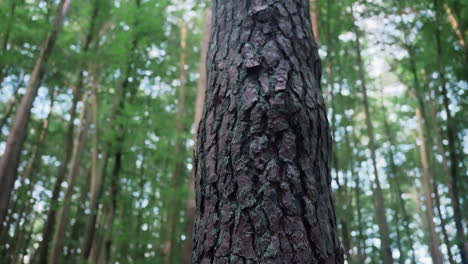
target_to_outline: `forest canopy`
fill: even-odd
[[[326,263],[459,263],[468,264],[468,158],[468,2],[459,0],[301,0],[269,1],[213,0],[0,0],[0,263]]]

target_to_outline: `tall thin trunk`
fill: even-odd
[[[40,52],[33,70],[31,74],[28,86],[19,106],[12,126],[8,137],[4,154],[0,162],[0,224],[0,234],[2,233],[3,223],[7,214],[10,199],[16,177],[16,173],[19,163],[23,144],[26,138],[28,124],[30,117],[30,111],[45,72],[46,64],[54,47],[58,33],[61,28],[71,0],[61,0],[58,6],[56,17],[51,30],[47,35],[41,47]]]
[[[104,246],[104,254],[103,258],[105,263],[110,263],[112,241],[112,237],[113,223],[115,215],[117,204],[118,182],[122,168],[123,143],[123,135],[119,138],[121,143],[119,148],[115,154],[115,159],[114,166],[112,174],[111,182],[110,199],[109,205],[108,212],[106,216],[106,222]],[[144,175],[140,175],[141,177]]]
[[[409,29],[406,24],[403,24],[404,28],[404,45],[409,54],[410,68],[413,79],[413,87],[410,93],[416,97],[420,110],[418,110],[421,120],[421,124],[425,129],[428,134],[431,130],[430,122],[427,114],[426,105],[424,98],[424,92],[420,83],[418,75],[414,48],[408,39],[409,33]],[[434,171],[435,166],[433,156],[432,142],[430,138],[422,137],[424,147],[424,151],[420,154],[425,156],[421,158],[422,162],[425,161],[424,165],[428,167],[423,168],[423,176],[428,177],[427,182],[428,180],[429,187],[433,181],[434,184],[436,195],[434,196],[437,208],[440,212],[440,204],[437,186],[437,179]],[[431,241],[429,247],[432,249],[431,254],[434,263],[437,263],[444,260],[439,248],[440,242],[433,239],[434,236],[430,235]],[[453,260],[448,241],[447,234],[445,230],[445,226],[441,226],[442,232],[444,236],[448,251],[448,256],[451,264]],[[428,221],[431,222],[428,226],[429,230],[434,223],[434,218],[429,218]],[[441,213],[440,216],[441,222],[445,222],[444,217]],[[422,131],[421,132],[423,136],[423,128],[421,127]],[[433,216],[433,208],[431,208],[432,214]],[[434,251],[437,247],[438,252]],[[440,260],[434,258],[442,258]],[[424,187],[422,191],[425,191]],[[429,194],[431,189],[429,188]],[[427,198],[426,194],[425,192],[425,197]],[[432,200],[430,204],[433,204]]]
[[[399,177],[398,168],[395,162],[395,154],[392,148],[390,148],[389,153],[390,168],[393,179],[390,179],[389,181],[392,188],[396,193],[395,203],[398,203],[396,211],[399,211],[403,219],[406,236],[408,240],[412,254],[411,263],[416,264],[416,255],[415,253],[413,235],[410,229],[410,220],[409,216],[407,212],[405,200],[403,197],[403,193],[399,181]],[[395,146],[395,141],[392,135],[387,119],[384,118],[384,126],[388,142],[390,143],[390,146]],[[385,108],[382,103],[382,109],[385,116],[387,115]],[[394,227],[399,229],[399,224]],[[402,256],[402,252],[400,250],[400,257]]]
[[[54,93],[51,90],[50,97],[51,102],[49,106],[49,112],[47,116],[40,125],[38,129],[39,133],[35,141],[36,141],[32,151],[28,156],[30,157],[22,174],[21,175],[21,182],[20,186],[16,191],[17,195],[16,202],[19,206],[14,206],[19,208],[16,212],[19,218],[15,220],[16,224],[14,229],[13,244],[12,243],[13,250],[10,250],[11,256],[13,258],[12,263],[17,263],[18,261],[19,255],[23,250],[25,240],[27,240],[27,229],[28,225],[27,220],[31,213],[33,206],[31,202],[33,190],[37,180],[37,175],[40,165],[39,161],[47,135],[49,131],[49,124],[53,111],[55,102]],[[12,222],[12,219],[8,220]]]
[[[465,239],[465,232],[463,224],[458,191],[458,159],[456,147],[457,136],[454,125],[455,126],[451,111],[449,107],[450,102],[449,101],[446,82],[445,69],[445,61],[441,39],[442,30],[441,29],[439,0],[434,0],[435,18],[435,35],[437,50],[437,61],[439,69],[439,73],[441,92],[443,99],[443,105],[447,118],[447,133],[449,149],[450,159],[451,164],[450,165],[452,181],[452,188],[454,200],[454,217],[456,228],[456,237],[457,243],[461,256],[463,264],[468,264],[468,243]]]
[[[171,182],[172,189],[177,192],[180,188],[184,173],[185,161],[182,159],[184,151],[184,143],[182,137],[184,130],[183,122],[185,107],[186,72],[185,68],[186,60],[186,46],[187,30],[185,21],[182,17],[180,21],[180,40],[179,47],[180,51],[179,56],[179,77],[180,85],[178,91],[178,101],[176,121],[176,142],[174,148],[174,156],[178,160],[176,160]],[[167,223],[168,227],[168,237],[169,241],[168,246],[169,251],[167,258],[168,263],[177,263],[177,253],[178,249],[176,247],[179,233],[177,229],[181,204],[177,197],[173,196],[170,201],[171,205],[169,211]],[[185,0],[181,0],[182,5]]]
[[[360,40],[360,33],[356,24],[354,24],[356,37],[356,43],[355,41],[357,60],[358,60],[359,74],[361,82],[361,91],[363,95],[363,99],[366,121],[367,133],[369,137],[369,146],[371,154],[371,158],[374,171],[375,181],[374,179],[375,191],[374,195],[375,199],[375,211],[379,229],[381,243],[382,257],[383,264],[389,264],[393,263],[391,245],[385,207],[385,203],[378,173],[376,157],[375,142],[372,122],[370,114],[367,92],[366,82],[363,63],[361,55]]]
[[[422,172],[421,182],[423,191],[424,199],[426,210],[427,223],[429,231],[430,245],[430,251],[433,263],[436,264],[443,264],[443,259],[442,254],[440,250],[440,245],[439,238],[435,230],[433,205],[432,194],[430,186],[430,179],[429,162],[427,158],[427,154],[425,140],[423,133],[423,129],[421,113],[419,109],[416,109],[416,115],[418,123],[418,136],[420,143],[420,156],[421,160]]]
[[[452,10],[448,4],[444,2],[443,6],[446,12],[447,18],[448,21],[451,27],[458,39],[459,43],[460,46],[463,51],[465,59],[465,63],[464,64],[466,68],[468,64],[468,46],[466,45],[466,41],[464,33],[458,21],[457,17],[453,14]]]
[[[64,180],[67,172],[67,168],[73,149],[74,122],[77,114],[77,105],[82,93],[83,81],[83,70],[85,63],[83,59],[79,65],[77,70],[76,85],[72,87],[73,93],[72,104],[70,110],[70,118],[67,125],[67,129],[64,142],[64,149],[62,154],[60,166],[57,172],[56,180],[55,181],[52,192],[52,196],[49,203],[52,204],[56,204],[59,198],[62,183]],[[49,209],[42,233],[42,239],[36,253],[38,255],[40,264],[46,264],[48,255],[50,241],[53,233],[53,228],[55,224],[57,209],[51,206]],[[93,39],[96,24],[98,8],[97,2],[95,2],[92,9],[90,19],[90,24],[82,50],[82,51],[85,56],[88,52]]]
[[[268,2],[225,0],[216,0],[213,9],[214,18],[207,64],[208,74],[204,113],[200,123],[195,162],[196,201],[197,209],[192,260],[194,264],[223,262],[246,263],[343,263],[343,252],[339,245],[334,207],[332,200],[330,163],[331,153],[331,137],[320,87],[320,62],[309,19],[309,0],[299,0]]]
[[[4,33],[5,33],[3,40],[1,53],[0,54],[4,57],[7,51],[8,45],[8,44],[10,40],[10,35],[12,30],[15,12],[17,5],[18,0],[12,0],[10,5],[6,28]],[[1,65],[0,66],[0,87],[6,74],[6,67]]]
[[[98,212],[99,199],[102,191],[103,177],[106,171],[105,169],[100,170],[99,165],[99,121],[98,117],[99,111],[98,101],[99,71],[97,64],[90,65],[92,94],[91,98],[93,131],[92,134],[92,147],[91,156],[92,164],[91,169],[90,192],[90,213],[88,217],[86,231],[82,251],[82,256],[91,260],[90,255],[95,234],[95,228]],[[109,157],[107,153],[104,158],[105,166],[103,168],[107,167]]]
[[[49,264],[57,264],[62,262],[60,260],[63,248],[62,246],[68,220],[68,217],[71,205],[71,198],[73,194],[76,180],[79,173],[81,158],[85,146],[89,123],[88,105],[87,98],[87,94],[86,92],[83,99],[84,107],[80,115],[80,130],[75,140],[72,157],[70,163],[70,168],[67,179],[67,188],[64,195],[62,205],[58,215],[56,229],[54,234]]]
[[[98,215],[98,207],[102,195],[104,178],[112,151],[112,145],[115,139],[105,141],[104,152],[101,164],[100,170],[96,172],[95,177],[98,177],[91,183],[92,189],[91,187],[90,213],[86,222],[86,227],[85,234],[82,246],[82,259],[88,259],[90,255],[96,230],[96,223]],[[121,108],[123,105],[122,100],[125,100],[126,91],[129,83],[129,72],[131,65],[134,51],[138,45],[138,40],[135,34],[132,38],[129,49],[126,54],[128,54],[123,76],[117,85],[115,94],[110,113],[109,124],[111,127],[115,127],[115,121],[120,115]],[[136,8],[140,8],[141,0],[135,0],[136,4]],[[134,22],[134,27],[137,28],[138,19],[136,16]]]
[[[320,43],[320,39],[319,22],[319,10],[317,5],[317,1],[319,0],[311,0],[310,6],[311,4],[311,8],[310,17],[311,15],[312,28],[314,36],[315,39],[317,43]]]
[[[23,83],[23,79],[21,76],[18,80],[16,87],[14,88],[14,92],[7,105],[3,115],[0,121],[0,134],[3,127],[5,125],[12,114],[15,106],[20,98],[20,95],[18,94],[19,90]]]
[[[350,155],[349,160],[350,165],[349,170],[351,174],[351,178],[354,179],[354,183],[355,185],[354,189],[354,193],[356,201],[356,205],[353,211],[357,213],[357,225],[358,233],[356,241],[357,252],[356,250],[355,254],[354,263],[365,263],[365,242],[363,229],[362,224],[361,199],[360,201],[360,178],[358,173],[356,173],[354,166],[355,166],[354,159],[353,147],[351,145],[348,132],[345,127],[345,139],[346,149]],[[354,198],[350,197],[348,198],[351,200]]]
[[[206,87],[207,70],[206,65],[206,59],[211,31],[212,11],[211,7],[206,7],[204,18],[205,19],[204,24],[203,39],[201,44],[200,74],[197,91],[194,119],[194,151],[197,144],[196,142],[198,133],[199,124],[202,115],[204,103]],[[195,164],[193,164],[188,183],[189,190],[186,208],[186,221],[184,230],[187,238],[184,243],[183,260],[183,264],[190,264],[191,262],[192,242],[193,238],[192,234],[195,217],[195,177],[194,172]]]

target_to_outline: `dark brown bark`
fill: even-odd
[[[196,102],[194,118],[194,152],[195,150],[199,124],[203,110],[204,104],[206,84],[206,59],[210,35],[211,31],[212,11],[211,7],[207,7],[205,11],[205,15],[203,39],[201,44],[200,77],[197,90]],[[191,262],[193,235],[193,228],[195,217],[195,177],[194,172],[195,164],[191,164],[193,165],[189,178],[188,191],[189,191],[186,208],[186,221],[184,230],[186,235],[186,239],[184,242],[183,263],[190,264]]]
[[[61,28],[71,0],[61,0],[58,6],[55,20],[51,30],[47,35],[42,43],[39,55],[37,59],[32,73],[31,74],[28,86],[19,106],[16,113],[15,119],[11,128],[10,134],[7,140],[5,152],[0,162],[0,224],[0,234],[1,234],[5,218],[7,214],[11,194],[16,178],[16,173],[19,163],[23,144],[26,138],[28,124],[30,117],[30,111],[45,72],[46,63],[55,45],[55,41],[57,37],[58,33]]]
[[[312,34],[307,0],[294,0],[275,2],[216,0],[214,6],[214,18],[207,63],[208,81],[204,112],[199,131],[195,164],[197,213],[194,232],[193,263],[343,263],[343,252],[339,245],[331,189],[330,161],[331,153],[330,129],[326,118],[324,102],[320,90],[320,61]]]

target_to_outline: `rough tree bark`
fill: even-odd
[[[26,137],[30,115],[30,111],[45,72],[45,68],[49,57],[53,50],[58,33],[61,28],[71,0],[61,0],[58,6],[56,16],[51,30],[46,36],[43,42],[33,70],[31,74],[28,86],[19,106],[9,135],[7,140],[4,154],[0,162],[0,235],[2,232],[3,224],[7,214],[11,193],[13,189],[16,178],[16,173],[19,163],[23,144]]]
[[[208,74],[205,107],[199,130],[195,163],[197,213],[194,232],[193,263],[343,263],[343,253],[338,241],[336,222],[331,192],[330,158],[331,154],[331,137],[320,87],[320,62],[310,23],[308,0],[260,1],[215,0],[214,5],[214,17],[207,63]]]
[[[211,31],[212,13],[211,7],[207,7],[205,11],[204,22],[204,29],[203,38],[201,46],[200,74],[197,91],[194,119],[194,151],[195,149],[198,129],[202,114],[204,105],[206,82],[206,56],[207,56],[209,40]],[[193,228],[195,217],[195,177],[194,173],[195,163],[193,166],[189,179],[189,191],[186,207],[186,221],[184,230],[187,238],[184,243],[183,259],[183,263],[190,264],[191,262],[193,234]]]

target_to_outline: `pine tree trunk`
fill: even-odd
[[[90,255],[96,230],[96,223],[98,215],[98,208],[104,187],[102,186],[110,157],[112,152],[112,145],[115,139],[106,141],[100,170],[95,172],[94,180],[91,183],[90,213],[86,222],[86,226],[85,235],[82,246],[82,259],[88,259]],[[138,39],[134,35],[129,49],[127,52],[128,56],[124,71],[123,77],[117,85],[115,94],[110,114],[109,123],[111,127],[115,126],[115,120],[120,116],[122,108],[123,107],[127,88],[129,81],[129,72],[131,65],[134,51],[138,45]],[[136,4],[136,8],[139,8],[141,0],[135,0]],[[139,19],[135,18],[134,26],[136,29],[138,20]]]
[[[392,189],[396,194],[395,202],[398,203],[395,210],[400,214],[403,219],[403,225],[405,229],[406,236],[409,242],[411,253],[412,251],[411,263],[416,264],[416,262],[413,236],[409,226],[410,226],[410,219],[406,209],[406,204],[402,194],[403,194],[400,184],[399,177],[398,169],[395,160],[395,156],[394,152],[392,148],[390,148],[389,152],[390,168],[393,178],[389,180]],[[392,135],[387,119],[384,119],[384,126],[387,138],[391,146],[395,146],[395,142]],[[387,116],[386,108],[382,105],[382,109],[385,116]],[[400,250],[400,260],[403,254]],[[399,229],[399,224],[394,227]]]
[[[64,195],[62,205],[58,215],[56,229],[54,234],[49,264],[56,264],[61,263],[61,257],[63,246],[62,246],[68,220],[68,217],[71,205],[71,196],[73,195],[76,179],[79,173],[81,157],[85,146],[89,123],[89,115],[87,110],[88,106],[87,98],[87,94],[85,94],[83,99],[84,107],[80,115],[80,129],[74,143],[73,152],[70,164],[70,168],[67,179],[67,188]]]
[[[203,39],[201,45],[200,76],[198,86],[196,100],[194,120],[194,152],[195,149],[199,125],[203,111],[205,95],[207,74],[206,69],[206,59],[211,31],[212,11],[211,7],[206,7],[204,18],[205,19],[204,24]],[[187,238],[184,243],[183,260],[183,264],[190,264],[191,260],[193,240],[193,228],[195,217],[195,179],[194,170],[195,164],[193,164],[190,174],[188,184],[189,191],[186,208],[186,221],[184,230]]]
[[[429,163],[427,159],[427,156],[425,140],[423,133],[423,130],[421,114],[419,109],[416,109],[416,115],[418,123],[418,136],[420,143],[420,152],[422,171],[422,177],[421,182],[423,191],[426,213],[427,220],[429,231],[430,244],[429,246],[432,259],[434,264],[443,264],[443,259],[442,254],[440,250],[440,243],[439,238],[435,230],[434,218],[433,203],[430,185],[430,180]]]
[[[184,151],[184,144],[182,136],[185,131],[184,130],[183,121],[184,117],[186,85],[186,72],[185,68],[186,58],[186,46],[187,30],[185,21],[181,18],[180,23],[180,37],[179,70],[179,74],[180,86],[178,92],[178,100],[176,122],[176,141],[174,149],[174,156],[177,160],[176,161],[171,182],[172,190],[179,191],[184,173],[185,161],[182,159]],[[168,237],[169,241],[168,246],[169,251],[167,258],[168,263],[178,263],[177,255],[178,235],[179,233],[177,228],[181,205],[179,199],[176,197],[172,197],[170,203],[170,208],[169,210],[167,224],[169,228]],[[180,1],[184,4],[184,0]]]
[[[15,106],[20,98],[20,95],[18,94],[19,90],[23,83],[23,79],[21,76],[18,81],[17,85],[14,89],[13,95],[12,96],[7,105],[3,115],[0,121],[0,135],[4,125],[5,125],[13,112]],[[1,82],[0,84],[1,86]]]
[[[58,6],[56,17],[51,30],[47,35],[41,47],[40,52],[33,70],[31,74],[28,86],[19,106],[7,141],[5,151],[0,162],[0,224],[0,234],[2,233],[3,223],[7,214],[11,193],[13,189],[16,178],[16,171],[18,167],[20,159],[22,147],[27,133],[27,127],[30,116],[30,111],[45,72],[45,67],[48,59],[53,49],[59,31],[62,25],[71,0],[61,0]]]
[[[4,38],[3,39],[1,55],[4,57],[7,51],[8,45],[10,39],[10,35],[12,30],[15,12],[17,4],[17,0],[12,0],[10,6],[7,24],[4,34]],[[1,65],[0,66],[0,87],[6,74],[6,67]],[[1,130],[1,125],[0,127],[0,132]]]
[[[451,189],[453,193],[453,197],[455,197],[453,205],[454,215],[457,234],[456,238],[458,247],[460,251],[462,262],[464,264],[468,264],[468,241],[465,241],[465,233],[459,201],[458,188],[458,159],[456,147],[457,135],[454,126],[455,125],[449,105],[450,104],[447,91],[445,72],[445,65],[443,49],[441,41],[441,34],[442,34],[440,22],[440,11],[439,0],[433,0],[434,5],[436,22],[436,30],[435,34],[437,49],[437,59],[439,70],[441,91],[443,100],[443,105],[447,118],[447,134],[450,158],[451,165],[450,165],[452,181],[452,185]]]
[[[343,263],[343,252],[339,246],[334,209],[331,192],[330,160],[331,156],[331,138],[320,88],[320,62],[310,23],[308,0],[295,0],[265,4],[256,4],[250,1],[215,0],[213,25],[207,63],[208,73],[205,108],[199,130],[195,163],[197,216],[195,221],[193,263]]]
[[[59,197],[62,183],[64,180],[67,172],[67,168],[72,153],[73,147],[74,124],[77,114],[77,105],[82,93],[83,81],[83,69],[84,63],[82,60],[78,67],[76,80],[76,84],[73,88],[72,86],[73,92],[72,104],[70,110],[70,118],[67,125],[67,129],[63,146],[64,148],[62,155],[60,164],[52,192],[52,196],[48,204],[57,204]],[[46,264],[47,262],[48,252],[49,246],[55,223],[57,210],[53,205],[49,209],[42,233],[42,239],[36,253],[39,258],[38,260],[40,264]],[[95,4],[91,17],[90,28],[87,34],[83,48],[83,53],[87,54],[92,41],[92,39],[96,18],[97,7]]]
[[[359,72],[361,83],[366,121],[367,132],[369,137],[369,146],[371,154],[371,158],[374,171],[375,181],[374,179],[375,187],[375,210],[377,222],[379,229],[381,243],[382,257],[383,264],[389,264],[393,263],[391,243],[385,208],[385,204],[378,173],[373,127],[371,119],[367,93],[366,80],[364,72],[364,67],[361,55],[360,40],[360,32],[356,25],[354,24],[356,36],[356,51],[358,62]]]
[[[106,171],[109,157],[109,153],[107,151],[104,155],[102,170],[99,166],[99,134],[98,111],[98,98],[99,76],[99,70],[97,64],[90,65],[91,77],[92,94],[91,98],[93,131],[92,138],[92,146],[91,157],[92,163],[91,170],[90,193],[90,199],[89,206],[90,212],[88,216],[84,240],[82,250],[82,255],[84,259],[89,259],[95,233],[95,227],[98,214],[97,214],[100,196],[102,191],[103,177]]]
[[[311,0],[311,4],[310,2],[311,8],[311,14],[310,12],[312,26],[314,38],[315,38],[317,44],[321,43],[320,42],[319,23],[319,10],[317,5],[317,1],[319,0]]]

